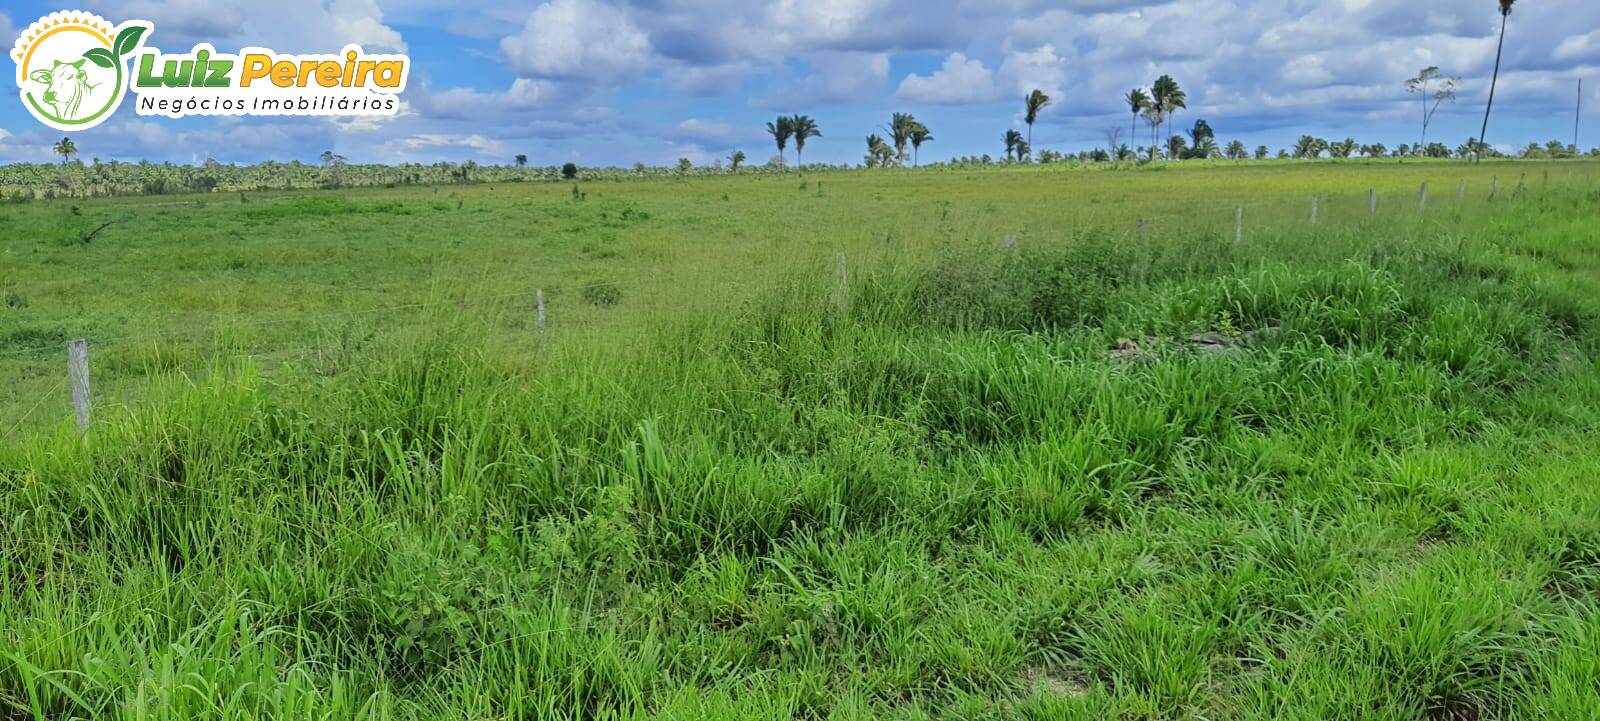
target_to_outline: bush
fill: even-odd
[[[578,174],[578,168],[573,162],[568,162],[563,165],[561,171],[563,178],[567,180],[573,180],[577,178]]]
[[[582,296],[584,300],[592,305],[604,307],[614,306],[621,301],[622,293],[614,283],[596,283],[585,286],[582,291]]]

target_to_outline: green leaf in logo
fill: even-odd
[[[142,35],[146,32],[146,28],[139,26],[130,26],[117,34],[114,44],[115,55],[119,57],[128,55],[136,48]]]
[[[98,66],[104,68],[113,68],[115,64],[115,58],[110,51],[104,48],[92,48],[84,53],[83,57],[91,61]]]

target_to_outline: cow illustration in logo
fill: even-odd
[[[62,131],[82,130],[93,127],[108,118],[120,103],[128,86],[127,61],[140,46],[151,25],[143,21],[130,21],[115,27],[98,15],[77,11],[51,13],[34,23],[20,35],[10,55],[16,63],[19,97],[29,112],[46,125]]]

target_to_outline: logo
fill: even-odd
[[[128,61],[141,45],[144,35],[153,27],[146,21],[133,20],[114,27],[105,19],[90,13],[73,11],[52,13],[35,22],[19,36],[11,53],[17,65],[17,79],[20,100],[33,116],[50,127],[65,131],[84,130],[98,125],[111,115],[120,104],[128,85]]]
[[[265,48],[245,47],[234,53],[219,52],[211,43],[197,43],[189,52],[170,54],[142,45],[155,26],[146,20],[131,20],[116,26],[91,12],[54,12],[34,23],[18,39],[11,55],[17,64],[19,96],[27,109],[44,124],[66,132],[95,127],[113,114],[130,88],[135,95],[138,115],[177,118],[194,115],[396,115],[411,65],[407,55],[368,54],[358,45],[347,45],[336,54],[284,55]]]

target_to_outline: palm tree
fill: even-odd
[[[55,154],[60,155],[63,159],[63,164],[70,161],[70,159],[78,153],[75,143],[68,137],[63,137],[59,142],[54,145],[52,149]]]
[[[1025,121],[1028,126],[1027,142],[1031,148],[1032,129],[1041,111],[1050,105],[1053,100],[1039,89],[1035,89],[1025,97]]]
[[[730,166],[732,171],[736,173],[747,158],[745,154],[742,150],[735,150],[729,157]]]
[[[1130,142],[1137,142],[1135,137],[1137,120],[1141,112],[1145,110],[1150,104],[1150,98],[1142,88],[1133,88],[1124,99],[1129,105],[1133,118],[1130,124]]]
[[[1228,159],[1235,160],[1245,160],[1248,156],[1248,152],[1244,144],[1238,140],[1234,140],[1229,143],[1226,148],[1225,154]]]
[[[1179,109],[1186,108],[1186,94],[1170,75],[1162,75],[1154,83],[1152,89],[1152,103],[1156,109],[1159,121],[1163,122]]]
[[[797,165],[803,172],[803,148],[806,140],[815,137],[821,137],[821,133],[813,119],[804,115],[794,115],[789,120],[797,152]]]
[[[913,160],[914,168],[918,163],[918,158],[921,145],[927,142],[935,139],[930,133],[927,127],[918,121],[912,130],[909,138],[913,149]]]
[[[784,116],[780,116],[774,121],[768,122],[766,126],[767,132],[772,136],[779,151],[780,159],[784,155],[789,140],[793,134],[793,130],[791,118]]]
[[[1502,20],[1496,59],[1488,102],[1481,131],[1477,139],[1477,145],[1481,148],[1486,142],[1486,132],[1494,97],[1503,50],[1506,22],[1516,0],[1497,0]],[[1475,162],[1481,159],[1481,153],[1475,155]]]
[[[864,160],[867,167],[887,167],[893,156],[893,151],[880,135],[870,134],[866,139],[868,152]]]
[[[912,132],[921,125],[910,113],[893,113],[890,125],[884,129],[890,134],[896,154],[895,156],[898,163],[903,164],[905,157],[905,148],[910,143]]]
[[[1004,141],[1006,145],[1006,159],[1011,160],[1017,150],[1019,145],[1025,142],[1024,135],[1013,129],[1005,132]]]
[[[525,154],[517,154],[514,159],[516,167],[521,168],[525,168],[528,161],[528,156]]]

